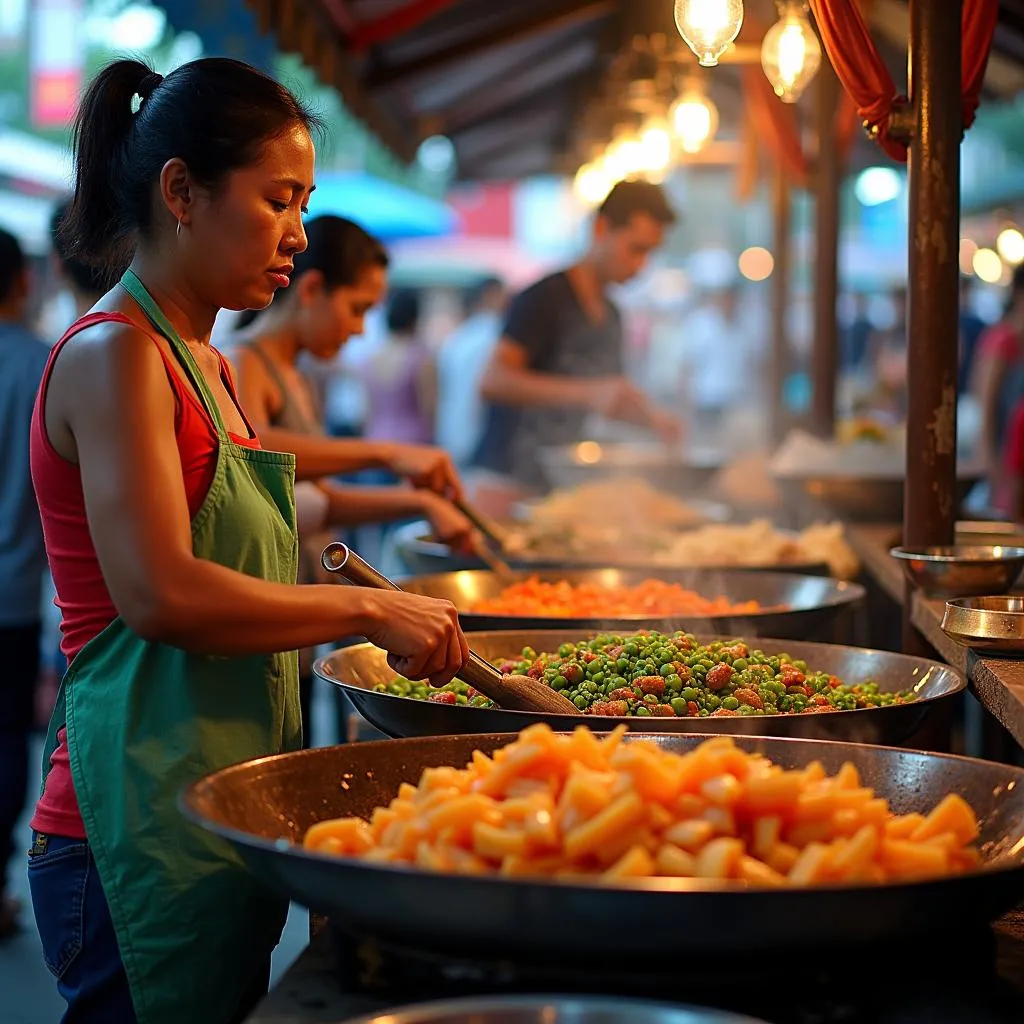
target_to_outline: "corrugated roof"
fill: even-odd
[[[285,51],[299,52],[325,83],[339,89],[347,105],[402,159],[410,160],[422,138],[443,132],[455,143],[460,178],[512,177],[573,167],[579,162],[588,124],[597,138],[614,123],[628,71],[623,55],[636,35],[663,32],[673,46],[677,43],[670,0],[516,0],[502,4],[487,0],[246,0]],[[1012,95],[1024,87],[1024,0],[1004,0],[986,85],[990,95]],[[869,5],[877,39],[898,79],[905,73],[906,3],[902,0],[877,0]],[[737,135],[743,107],[737,67],[724,65],[706,77],[721,115],[721,136]],[[773,0],[746,0],[749,25],[768,25],[775,19]],[[853,165],[881,158],[866,140],[853,157]],[[739,41],[760,42],[745,26]]]

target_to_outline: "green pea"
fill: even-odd
[[[637,707],[635,714],[639,717],[645,717],[650,716],[650,712],[646,706],[641,705]]]
[[[700,694],[696,688],[692,687],[687,687],[682,690],[681,696],[685,700],[697,700]]]
[[[551,681],[552,688],[559,691],[564,690],[568,684],[566,677],[562,675],[556,675]]]
[[[681,697],[674,697],[670,702],[671,705],[677,716],[684,717],[688,716],[688,709],[686,700]]]
[[[588,704],[586,697],[579,695],[572,701],[578,709],[583,710],[587,708]]]
[[[736,711],[740,706],[738,699],[732,696],[730,696],[721,700],[721,707],[731,711]]]
[[[680,676],[676,673],[673,673],[666,678],[666,686],[671,692],[678,693],[682,690],[682,681]]]
[[[732,667],[739,672],[746,670],[748,667],[748,661],[744,658],[736,658],[733,662]]]

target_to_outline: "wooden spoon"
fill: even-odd
[[[573,703],[541,681],[525,676],[502,674],[491,664],[471,650],[468,662],[459,673],[459,678],[479,691],[505,709],[552,714],[579,715],[580,711]],[[328,572],[337,573],[354,585],[377,589],[402,591],[398,586],[370,565],[343,543],[335,542],[324,548],[321,560],[323,568]]]

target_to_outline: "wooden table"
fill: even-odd
[[[942,659],[967,675],[973,692],[982,706],[992,714],[1020,746],[1024,747],[1024,659],[979,656],[949,639],[940,628],[946,602],[925,597],[915,590],[912,595],[911,621]],[[849,541],[861,560],[865,571],[895,602],[902,606],[905,600],[905,578],[901,567],[889,554],[889,549],[899,543],[900,527],[891,525],[849,526],[847,533]]]

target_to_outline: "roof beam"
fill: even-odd
[[[557,0],[548,5],[543,12],[529,15],[511,24],[471,37],[440,50],[392,67],[385,66],[372,69],[363,80],[363,85],[372,92],[404,84],[422,76],[475,57],[494,49],[507,47],[555,31],[587,23],[612,13],[617,6],[610,0]]]
[[[476,91],[472,97],[455,107],[429,112],[440,119],[445,133],[450,134],[465,130],[517,104],[535,94],[585,70],[593,62],[594,50],[589,40],[585,39],[567,47],[559,47],[556,52],[543,56],[534,56],[522,70],[508,69],[503,76],[502,85]]]

